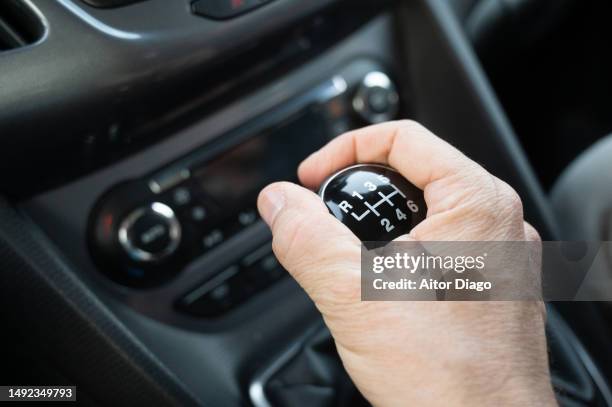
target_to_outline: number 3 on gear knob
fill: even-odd
[[[319,193],[330,212],[345,225],[362,241],[388,242],[402,235],[409,233],[411,229],[425,218],[427,209],[425,204],[423,192],[390,167],[376,164],[359,164],[341,170],[330,177],[322,184]]]

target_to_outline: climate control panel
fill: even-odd
[[[213,250],[234,236],[258,221],[259,216],[253,202],[243,206],[237,205],[234,210],[228,210],[205,196],[194,183],[187,181],[157,195],[138,181],[132,181],[120,185],[108,192],[99,202],[91,219],[90,230],[90,250],[99,268],[114,280],[129,286],[149,286],[161,283],[173,277],[191,261]]]
[[[88,228],[88,245],[91,256],[98,270],[119,284],[136,288],[156,287],[175,278],[184,270],[202,261],[215,265],[216,270],[207,270],[205,279],[189,290],[186,284],[176,284],[182,292],[177,294],[175,305],[181,312],[202,317],[216,317],[268,286],[285,274],[271,252],[268,233],[249,242],[250,247],[263,247],[248,255],[239,247],[235,255],[232,248],[251,229],[264,231],[256,207],[258,192],[269,183],[282,180],[297,182],[297,168],[303,159],[341,133],[371,123],[395,118],[399,109],[398,93],[389,76],[372,63],[358,64],[314,88],[306,94],[224,135],[154,172],[116,185],[102,195],[90,214]]]

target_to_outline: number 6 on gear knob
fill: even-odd
[[[370,241],[387,242],[407,233],[425,218],[427,209],[425,204],[423,192],[390,167],[376,164],[359,164],[341,170],[327,179],[320,188],[319,194],[331,213],[344,224],[362,241]]]

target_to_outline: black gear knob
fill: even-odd
[[[376,164],[359,164],[343,169],[330,177],[322,184],[319,194],[332,214],[343,223],[362,241],[374,241],[387,242],[407,233],[426,217],[426,208],[423,192],[390,167]]]

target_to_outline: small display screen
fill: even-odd
[[[194,177],[208,197],[212,198],[224,211],[252,205],[259,191],[269,183],[282,180],[295,181],[297,177],[297,168],[301,161],[329,141],[324,119],[312,109],[297,115],[280,125],[246,141],[223,154],[195,171]]]

